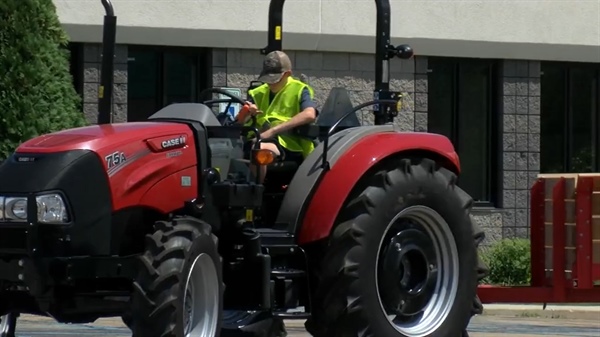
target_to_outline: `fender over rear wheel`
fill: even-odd
[[[478,280],[486,275],[486,270],[478,256],[477,247],[484,237],[483,232],[477,227],[469,213],[473,200],[456,185],[456,175],[428,159],[403,159],[387,169],[370,174],[358,184],[339,215],[317,275],[317,283],[313,303],[313,314],[306,324],[306,328],[315,337],[455,337],[467,336],[466,329],[472,315],[481,313],[481,305],[476,295]]]
[[[217,248],[218,244],[217,239],[212,233],[209,225],[197,219],[182,216],[169,222],[160,221],[155,224],[155,233],[146,236],[146,251],[140,259],[143,267],[134,283],[134,292],[132,298],[131,327],[134,337],[158,336],[163,337],[213,337],[219,335],[222,316],[223,298],[222,263]]]

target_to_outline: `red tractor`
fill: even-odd
[[[171,336],[226,336],[244,332],[246,327],[277,319],[307,319],[306,329],[315,337],[375,336],[380,337],[465,337],[470,318],[482,310],[476,294],[479,280],[485,273],[476,249],[485,236],[471,218],[472,199],[456,185],[460,169],[458,156],[448,138],[434,134],[396,132],[390,123],[400,110],[401,94],[389,91],[389,62],[392,57],[411,58],[411,47],[390,45],[390,1],[376,0],[377,10],[375,100],[352,108],[345,89],[334,89],[316,124],[293,131],[317,142],[316,149],[301,163],[277,159],[256,147],[244,155],[240,135],[258,130],[253,126],[230,125],[223,114],[214,114],[212,105],[225,102],[245,104],[242,100],[220,89],[206,89],[207,102],[172,104],[152,115],[145,122],[110,124],[110,111],[116,18],[109,0],[103,0],[106,10],[99,124],[40,136],[23,143],[0,167],[0,315],[4,315],[5,336],[14,331],[14,316],[23,313],[50,316],[60,322],[83,323],[102,317],[121,316],[136,337]],[[262,53],[280,50],[283,0],[273,0],[270,6],[269,44]],[[356,118],[356,111],[373,105],[376,126],[359,126],[347,121]],[[249,174],[248,164],[269,165],[266,181],[259,185]],[[212,99],[213,93],[228,95],[228,100]],[[272,140],[257,138],[255,144]]]

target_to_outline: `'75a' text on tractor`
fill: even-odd
[[[306,328],[315,337],[369,336],[374,337],[464,337],[471,316],[482,310],[475,293],[483,270],[476,249],[484,235],[470,217],[472,199],[456,185],[460,162],[449,139],[436,134],[396,132],[390,123],[399,111],[400,93],[389,91],[389,64],[392,57],[412,58],[411,47],[390,45],[390,1],[376,0],[377,11],[375,100],[353,107],[344,88],[332,90],[316,124],[293,131],[316,142],[316,148],[301,164],[272,156],[257,147],[260,143],[274,140],[260,138],[255,126],[231,125],[211,108],[222,101],[244,104],[241,99],[217,88],[205,90],[205,102],[172,104],[150,116],[146,122],[110,124],[110,115],[116,18],[109,0],[101,0],[106,8],[99,124],[40,136],[23,143],[0,167],[0,309],[7,336],[14,327],[13,315],[23,313],[50,316],[60,322],[86,323],[101,317],[121,316],[135,337],[172,336],[219,336],[270,319],[307,319]],[[263,53],[281,49],[282,0],[272,0],[270,7],[269,42]],[[372,105],[376,126],[358,126],[347,122],[356,118],[356,112]],[[249,173],[248,162],[269,166],[265,183],[259,184]],[[254,132],[256,146],[244,156],[239,135]],[[225,94],[229,99],[212,99],[213,94]]]

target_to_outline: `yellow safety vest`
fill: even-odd
[[[266,122],[272,127],[278,124],[288,121],[301,111],[299,104],[302,92],[304,88],[308,88],[312,99],[314,96],[314,91],[310,86],[300,81],[290,77],[285,87],[276,94],[271,103],[270,100],[270,90],[268,85],[264,84],[248,92],[257,106],[263,113],[256,116],[257,118],[257,127],[260,130]],[[315,148],[313,141],[307,138],[288,134],[278,135],[278,141],[281,146],[292,152],[301,152],[304,157],[308,156]],[[250,119],[245,125],[249,125],[252,123]]]

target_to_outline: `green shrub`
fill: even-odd
[[[66,47],[68,39],[60,23],[52,0],[0,0],[0,160],[7,158],[21,142],[39,135],[64,129],[85,125],[84,115],[79,109],[80,99],[73,86],[69,67],[69,53]]]
[[[495,243],[490,247],[483,250],[482,258],[489,267],[490,273],[484,281],[484,283],[498,285],[526,285],[530,283],[531,277],[530,248],[530,244],[529,240],[519,239],[505,239]]]

